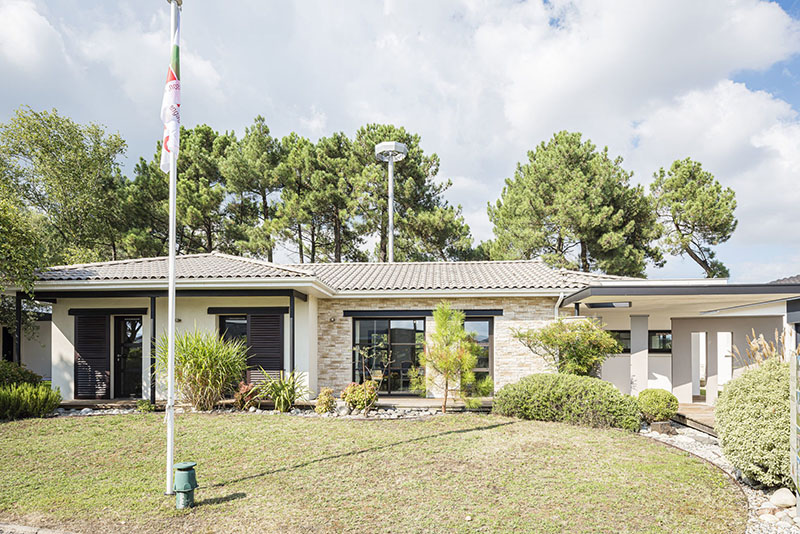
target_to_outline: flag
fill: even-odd
[[[161,119],[164,125],[163,139],[160,166],[165,173],[170,173],[170,153],[174,154],[177,160],[179,148],[180,114],[180,62],[179,53],[180,31],[180,12],[178,8],[176,18],[176,24],[171,46],[171,58],[162,100],[161,111]]]

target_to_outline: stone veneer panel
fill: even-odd
[[[543,359],[533,354],[512,336],[512,329],[539,327],[553,320],[556,298],[534,297],[483,298],[456,297],[447,299],[455,309],[503,309],[503,315],[494,318],[494,356],[493,377],[496,389],[533,373],[545,371],[546,365]],[[332,387],[337,394],[352,380],[352,318],[342,316],[345,310],[431,310],[443,299],[435,298],[375,298],[349,299],[320,299],[318,306],[318,387]],[[426,317],[426,336],[434,329],[433,317]]]

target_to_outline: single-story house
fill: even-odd
[[[514,328],[537,328],[560,316],[596,316],[620,341],[625,353],[607,359],[601,375],[628,394],[651,386],[672,390],[683,403],[697,400],[704,386],[707,402],[713,403],[718,390],[738,368],[730,352],[733,345],[744,348],[744,336],[753,329],[771,338],[774,330],[800,321],[800,283],[736,285],[723,280],[649,280],[554,269],[539,261],[505,261],[390,263],[341,263],[285,265],[217,253],[177,256],[176,331],[203,330],[244,339],[249,347],[250,380],[260,379],[258,366],[269,373],[296,370],[306,374],[309,388],[331,387],[337,392],[353,381],[362,380],[361,349],[381,341],[393,354],[382,392],[388,395],[409,394],[409,369],[414,366],[425,339],[434,327],[431,312],[442,299],[466,313],[465,325],[484,349],[475,373],[491,375],[497,388],[547,368],[545,362],[512,337]],[[3,331],[2,356],[21,362],[59,386],[64,399],[164,398],[163,388],[152,377],[156,340],[166,332],[167,300],[167,259],[162,257],[54,267],[38,275],[33,300],[51,305],[50,321],[43,320],[31,340],[19,331]],[[25,295],[16,293],[18,310],[25,306]]]

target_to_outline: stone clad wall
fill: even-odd
[[[528,328],[541,326],[553,320],[556,299],[547,297],[467,298],[446,298],[455,309],[503,309],[503,316],[494,317],[494,357],[493,378],[497,388],[532,373],[545,371],[545,363],[512,337],[512,328]],[[318,308],[318,387],[332,387],[337,395],[352,380],[352,318],[343,316],[344,310],[431,310],[443,299],[435,298],[405,298],[399,299],[370,298],[356,299],[319,299]],[[426,317],[426,336],[434,329],[432,317]]]

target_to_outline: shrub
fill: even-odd
[[[61,401],[60,391],[47,386],[38,384],[21,383],[0,387],[0,419],[14,420],[29,417],[43,417],[51,413],[57,408]]]
[[[679,406],[678,399],[669,391],[662,389],[645,389],[639,395],[637,401],[644,420],[648,423],[659,421],[667,421],[676,415]]]
[[[39,384],[42,380],[41,376],[18,364],[4,360],[0,360],[0,387],[23,383],[34,384]]]
[[[620,352],[621,347],[608,331],[604,330],[592,320],[569,320],[559,319],[541,328],[524,330],[516,329],[512,331],[514,337],[534,353],[542,357],[560,373],[596,376],[601,365],[608,355]]]
[[[719,435],[723,451],[728,460],[748,478],[766,486],[782,486],[793,487],[790,469],[790,401],[789,364],[773,359],[769,359],[757,367],[752,369],[727,383],[717,402],[715,414],[716,418],[715,427]]]
[[[233,393],[246,368],[247,348],[242,340],[225,340],[211,332],[194,331],[176,334],[175,343],[175,381],[177,389],[184,401],[188,402],[198,410],[210,410],[225,396]],[[159,375],[163,378],[167,376],[167,335],[160,337],[157,351]]]
[[[292,407],[296,401],[305,397],[311,392],[305,385],[305,373],[295,373],[294,371],[285,376],[282,370],[278,378],[274,378],[268,375],[267,372],[261,369],[262,373],[268,377],[267,381],[257,386],[259,397],[266,396],[270,398],[274,403],[275,409],[281,412],[288,412]]]
[[[496,394],[494,398],[493,411],[498,414],[533,420],[562,422],[593,427],[616,427],[635,432],[639,430],[641,423],[639,409],[635,398],[628,395],[624,395],[611,384],[597,378],[563,374],[543,373],[528,376],[515,383],[504,386]]]
[[[247,410],[252,406],[253,406],[258,398],[258,391],[254,384],[241,381],[239,383],[238,389],[234,394],[234,407],[240,410]]]
[[[136,402],[136,410],[140,413],[150,413],[155,411],[155,405],[146,399],[141,399]]]
[[[360,410],[370,408],[378,401],[378,386],[376,382],[372,381],[367,381],[362,384],[354,383],[349,384],[341,393],[341,398],[351,409]]]
[[[315,413],[321,414],[333,412],[335,408],[335,401],[332,388],[322,388],[316,400]]]

